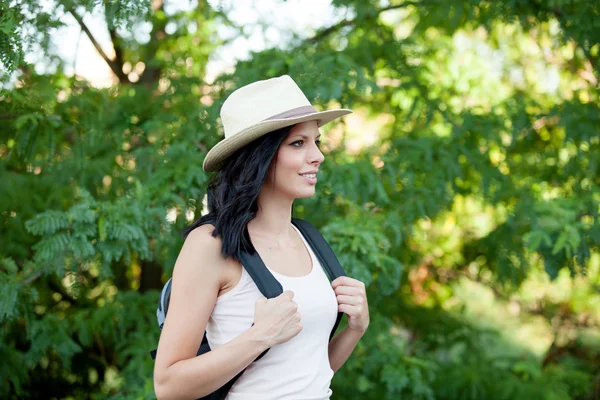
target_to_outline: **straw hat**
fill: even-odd
[[[235,90],[225,101],[220,111],[221,119],[226,137],[218,143],[207,153],[203,165],[203,169],[208,172],[220,169],[227,158],[237,150],[254,140],[270,132],[302,122],[314,120],[321,126],[335,119],[352,112],[348,109],[331,110],[319,112],[310,103],[301,90],[289,75],[255,82]]]

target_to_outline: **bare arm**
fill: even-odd
[[[214,350],[200,356],[196,356],[207,322],[216,302],[220,286],[220,271],[224,261],[220,253],[221,241],[210,236],[213,226],[205,225],[196,229],[189,234],[180,252],[174,268],[170,303],[168,312],[159,342],[154,372],[154,383],[157,399],[188,399],[201,397],[214,391],[226,383],[246,367],[263,351],[268,347],[264,340],[251,328],[232,341]]]
[[[331,340],[328,349],[330,364],[333,371],[336,372],[347,360],[353,351],[361,337],[364,335],[368,327],[370,319],[365,287],[364,283],[353,278],[345,276],[336,278],[331,284],[336,294],[336,298],[338,303],[338,311],[343,312],[348,316],[348,325],[337,335]]]
[[[205,396],[221,387],[256,359],[267,347],[256,338],[251,329],[244,333],[230,342],[218,348],[200,356],[179,361],[167,368],[155,381],[155,388],[157,399],[193,399]]]
[[[347,326],[334,337],[329,344],[328,351],[330,364],[333,371],[336,373],[349,358],[361,337],[363,336],[364,332],[355,331]]]

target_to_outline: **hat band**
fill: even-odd
[[[310,106],[303,106],[294,108],[281,113],[277,114],[265,119],[265,121],[269,120],[278,119],[285,119],[303,116],[306,115],[318,112],[314,107],[309,105]]]

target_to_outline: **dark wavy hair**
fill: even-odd
[[[225,258],[230,257],[239,262],[243,250],[253,255],[255,251],[248,233],[247,226],[250,221],[255,218],[258,210],[258,196],[266,179],[269,168],[272,162],[276,162],[278,149],[293,126],[289,126],[269,133],[255,140],[239,149],[229,157],[224,165],[210,180],[207,187],[208,213],[198,219],[184,231],[184,237],[199,226],[209,223],[215,227],[212,233],[213,237],[222,236],[222,254]]]

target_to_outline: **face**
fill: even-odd
[[[277,153],[277,158],[271,166],[265,184],[267,189],[276,191],[289,198],[302,198],[314,196],[317,179],[316,174],[325,157],[319,149],[320,139],[320,133],[316,121],[309,121],[293,126],[289,133],[280,146]]]

